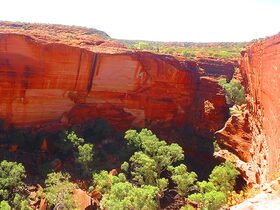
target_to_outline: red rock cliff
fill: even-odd
[[[258,182],[263,182],[271,177],[276,172],[280,170],[280,104],[279,100],[280,96],[280,79],[279,75],[280,67],[280,34],[253,43],[242,53],[241,68],[241,72],[245,81],[245,85],[249,94],[248,99],[247,97],[250,116],[250,122],[252,129],[253,138],[250,152],[253,156],[253,167],[256,173],[256,178]]]
[[[181,123],[186,110],[193,102],[196,78],[195,73],[188,68],[184,69],[176,60],[166,57],[158,56],[148,53],[122,53],[108,54],[89,51],[85,49],[69,46],[62,44],[44,43],[28,36],[9,34],[0,34],[0,57],[1,87],[0,92],[1,96],[0,113],[3,119],[18,126],[57,120],[63,117],[64,122],[79,123],[92,118],[103,117],[118,127],[139,126],[145,126],[145,120],[155,120],[174,121],[175,125]]]
[[[81,123],[101,117],[107,119],[115,128],[124,129],[132,127],[160,127],[160,129],[182,127],[186,125],[192,126],[197,133],[203,136],[207,136],[223,126],[227,115],[224,94],[216,79],[205,76],[201,77],[198,70],[199,64],[193,61],[178,60],[171,56],[151,54],[153,53],[131,51],[111,40],[102,33],[93,33],[83,28],[71,29],[59,26],[2,23],[0,25],[0,93],[1,97],[0,106],[0,118],[4,119],[7,124],[13,124],[20,127],[48,124],[54,124],[62,126]],[[219,65],[226,65],[226,62],[218,62]],[[233,69],[232,62],[228,62],[232,71]],[[224,74],[224,66],[221,74]]]

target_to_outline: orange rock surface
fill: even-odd
[[[227,149],[231,152],[235,154],[242,160],[246,162],[247,162],[251,161],[252,155],[250,152],[252,141],[250,126],[248,121],[249,113],[246,111],[239,115],[234,115],[229,118],[224,127],[224,128],[216,132],[216,138],[218,142],[222,147]]]
[[[252,142],[253,158],[252,162],[256,171],[257,180],[260,182],[264,182],[268,178],[269,174],[272,174],[280,170],[280,105],[279,101],[280,95],[280,79],[279,75],[280,67],[280,33],[276,35],[253,43],[242,53],[241,68],[241,72],[245,81],[245,85],[249,94],[247,98],[248,102],[250,117],[249,122],[250,120],[253,135]]]
[[[181,119],[185,114],[186,108],[192,104],[195,86],[195,71],[180,69],[179,62],[172,63],[161,56],[156,56],[149,53],[133,54],[111,54],[96,53],[83,49],[60,44],[48,44],[23,35],[0,34],[0,65],[1,79],[0,93],[2,99],[0,103],[0,117],[11,123],[19,126],[45,122],[62,119],[62,123],[80,123],[93,118],[104,117],[117,127],[144,126],[146,119],[155,120],[174,120],[174,123],[182,124]],[[119,122],[122,117],[123,123]]]
[[[160,129],[182,127],[186,125],[192,126],[196,132],[203,136],[207,136],[223,126],[227,116],[223,90],[218,84],[216,79],[205,76],[201,77],[198,64],[193,61],[176,59],[172,56],[152,54],[148,52],[130,51],[109,38],[104,33],[83,28],[34,24],[9,23],[1,22],[0,27],[0,118],[4,119],[7,124],[13,124],[19,127],[35,126],[39,128],[46,125],[64,126],[83,123],[96,118],[105,118],[113,127],[121,130],[133,127],[160,127]],[[204,105],[207,101],[213,105],[213,109],[206,113]],[[226,63],[218,64],[224,66],[221,75],[223,75]],[[229,68],[233,69],[233,64],[229,61]]]
[[[79,210],[92,209],[94,209],[90,206],[92,205],[92,200],[90,196],[86,193],[87,192],[80,189],[74,189],[73,192],[73,198],[76,203]]]
[[[224,59],[220,59],[208,57],[209,58],[202,57],[200,57],[196,60],[199,67],[204,69],[206,75],[214,77],[220,77],[221,75],[225,76],[229,81],[233,76],[235,67],[239,66],[238,65],[237,61],[233,59],[234,60]]]

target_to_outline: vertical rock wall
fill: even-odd
[[[0,34],[0,93],[1,97],[0,106],[0,117],[9,123],[21,126],[38,125],[45,122],[76,123],[80,123],[100,117],[107,119],[114,127],[125,129],[132,126],[142,127],[152,122],[175,126],[180,126],[187,122],[186,112],[193,103],[198,76],[195,65],[191,63],[181,63],[173,58],[166,56],[161,56],[148,53],[135,53],[129,52],[121,54],[108,54],[90,51],[85,49],[54,43],[44,43],[28,36],[9,34]]]
[[[252,162],[256,172],[256,178],[257,182],[263,182],[268,179],[272,178],[275,173],[279,172],[280,168],[280,75],[280,34],[276,35],[263,40],[254,42],[242,53],[241,66],[241,72],[245,81],[245,85],[249,94],[248,99],[247,97],[250,116],[250,121],[253,136],[251,150],[250,152],[253,158]]]

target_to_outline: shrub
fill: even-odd
[[[172,144],[168,145],[165,141],[158,139],[150,130],[142,129],[139,133],[135,130],[128,130],[125,135],[125,140],[127,140],[129,145],[132,145],[138,150],[130,157],[129,162],[125,162],[121,165],[121,169],[126,173],[128,177],[132,179],[135,185],[128,182],[124,174],[120,174],[117,176],[110,176],[107,171],[102,171],[98,174],[93,174],[94,183],[97,190],[104,194],[101,203],[105,209],[157,209],[160,204],[159,200],[168,186],[168,179],[161,177],[162,172],[166,170],[170,166],[176,162],[184,158],[183,149],[177,144]]]
[[[186,58],[192,58],[196,57],[196,56],[195,52],[194,52],[190,50],[185,50],[183,51],[182,52],[182,56],[184,56]]]
[[[104,170],[103,170],[99,173],[97,173],[93,174],[93,178],[94,184],[96,189],[103,194],[108,193],[110,189],[112,184],[112,179],[108,172]]]
[[[171,55],[175,53],[176,49],[174,48],[168,48],[164,47],[160,49],[160,53],[165,54],[170,54]]]
[[[11,210],[12,209],[8,202],[3,200],[0,202],[0,209],[3,210]]]
[[[221,208],[222,206],[226,204],[226,196],[224,193],[217,191],[209,191],[211,192],[201,193],[197,193],[193,194],[188,197],[189,200],[194,201],[200,204],[200,207],[202,207],[202,209],[212,210],[216,210]]]
[[[227,194],[227,202],[228,206],[231,206],[236,205],[244,201],[247,197],[247,195],[243,192],[245,191],[240,191],[240,193],[238,193],[234,191],[233,191]]]
[[[67,131],[66,134],[66,139],[65,141],[71,142],[74,148],[75,152],[75,159],[77,163],[81,164],[83,171],[82,169],[82,174],[87,177],[90,173],[90,165],[93,161],[93,144],[85,143],[84,139],[80,137],[73,131],[69,133]]]
[[[15,209],[26,210],[32,210],[32,208],[30,208],[27,200],[22,196],[18,194],[16,194],[13,200],[13,204],[15,208]]]
[[[141,185],[145,184],[148,185],[158,186],[161,173],[174,163],[178,161],[183,160],[184,156],[182,148],[177,144],[172,144],[168,145],[165,141],[158,139],[150,130],[146,129],[142,129],[139,133],[135,130],[128,130],[125,135],[125,139],[129,142],[127,143],[134,146],[139,150],[133,154],[129,160],[130,164],[125,166],[130,169],[131,176],[134,181]],[[161,189],[164,184],[168,185],[168,180],[160,180],[161,185],[162,183]]]
[[[108,194],[105,194],[101,202],[102,207],[106,209],[127,209],[152,210],[156,210],[157,209],[157,205],[156,198],[158,191],[158,187],[144,185],[140,187],[139,188],[134,186],[131,183],[127,182],[123,182],[125,183],[120,183],[114,184]]]
[[[84,144],[84,139],[79,137],[78,136],[74,131],[68,132],[66,130],[66,137],[65,141],[69,141],[74,145],[72,146],[77,147],[83,144]]]
[[[216,210],[223,206],[226,202],[227,201],[226,196],[223,192],[218,191],[214,184],[210,182],[203,181],[197,183],[199,189],[199,193],[195,193],[190,195],[188,198],[189,200],[197,202],[202,209]]]
[[[24,184],[23,181],[26,177],[26,172],[24,167],[21,163],[13,162],[9,162],[5,160],[3,160],[0,164],[0,199],[8,199],[8,198],[13,192]]]
[[[226,79],[221,79],[220,78],[219,83],[224,89],[226,94],[226,100],[227,104],[231,105],[232,107],[235,103],[237,105],[241,105],[245,103],[245,97],[244,88],[240,82],[239,80],[233,79],[228,83],[227,83]]]
[[[232,192],[235,185],[236,179],[239,173],[233,165],[233,164],[229,162],[224,163],[215,167],[212,171],[209,177],[209,181],[197,182],[197,186],[199,191],[200,192],[189,195],[188,198],[189,200],[197,202],[202,209],[216,210],[226,204],[227,200],[227,196],[229,192]]]
[[[180,166],[174,167],[172,166],[168,167],[168,170],[172,172],[172,176],[171,177],[172,181],[176,184],[176,187],[175,187],[178,191],[180,195],[187,196],[193,191],[195,190],[195,184],[197,180],[197,174],[194,172],[189,172],[187,171],[187,167],[183,164],[178,165]]]
[[[61,172],[55,173],[57,172],[54,172],[47,175],[47,179],[45,181],[46,188],[45,189],[45,196],[47,199],[48,203],[52,205],[56,208],[63,209],[75,209],[76,205],[73,199],[72,192],[75,186],[69,181],[70,175],[68,174],[62,174]]]
[[[141,50],[152,50],[155,48],[153,46],[148,43],[144,42],[138,42],[138,43],[134,45],[134,48]]]
[[[92,163],[93,159],[93,145],[91,144],[86,144],[82,145],[79,145],[78,148],[78,155],[76,161],[82,165],[85,174],[88,174],[90,170],[90,163]]]
[[[196,210],[196,208],[191,205],[187,204],[189,205],[186,205],[180,208],[180,210]]]
[[[212,171],[209,177],[209,181],[213,183],[217,189],[217,190],[225,193],[233,191],[234,187],[236,183],[236,179],[239,174],[240,174],[234,166],[233,164],[227,161],[227,162],[215,167]]]
[[[216,139],[213,143],[214,151],[214,152],[218,152],[222,149],[221,148],[218,142],[217,141]]]
[[[118,176],[114,176],[108,173],[107,171],[103,170],[99,173],[97,173],[93,174],[93,183],[95,187],[100,193],[105,194],[109,192],[110,190],[112,185],[121,182],[125,182],[127,181],[125,175],[122,173],[118,174]]]
[[[121,170],[125,172],[128,172],[129,168],[129,163],[125,161],[121,166]]]

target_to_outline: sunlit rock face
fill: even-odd
[[[173,126],[179,126],[186,122],[186,114],[193,102],[196,88],[197,74],[195,65],[191,63],[181,63],[173,58],[164,56],[159,56],[148,53],[137,53],[109,54],[94,52],[88,50],[55,43],[44,43],[28,36],[8,34],[0,34],[0,92],[1,96],[0,109],[1,118],[17,126],[38,125],[45,122],[58,121],[62,123],[80,123],[98,117],[102,117],[110,121],[114,127],[125,129],[131,126],[142,127],[149,121],[160,121],[172,123]]]
[[[251,147],[252,143],[252,139],[250,126],[248,121],[249,115],[248,111],[243,110],[243,114],[236,114],[230,117],[223,128],[221,130],[217,131],[215,136],[220,146],[227,149],[236,155],[243,161],[248,162],[252,159],[252,155],[250,152]]]
[[[4,119],[6,125],[14,125],[18,127],[31,127],[56,129],[77,124],[81,124],[99,118],[104,118],[116,129],[123,130],[134,127],[147,127],[162,131],[186,126],[192,129],[197,135],[208,138],[217,130],[223,127],[228,115],[223,90],[218,84],[219,69],[214,72],[213,68],[221,68],[220,74],[229,77],[233,72],[234,66],[232,61],[216,61],[212,59],[196,61],[192,61],[165,55],[159,55],[147,52],[132,51],[110,39],[100,32],[96,35],[87,29],[35,24],[16,24],[0,22],[0,93],[1,97],[0,106],[0,118]],[[204,74],[200,72],[204,67]]]
[[[245,85],[249,94],[248,98],[249,111],[253,137],[251,153],[253,153],[253,162],[257,172],[257,181],[262,182],[270,178],[273,173],[279,171],[280,167],[280,100],[279,102],[280,94],[280,78],[279,74],[280,70],[280,34],[253,43],[242,53],[241,68],[241,72],[245,81]]]

